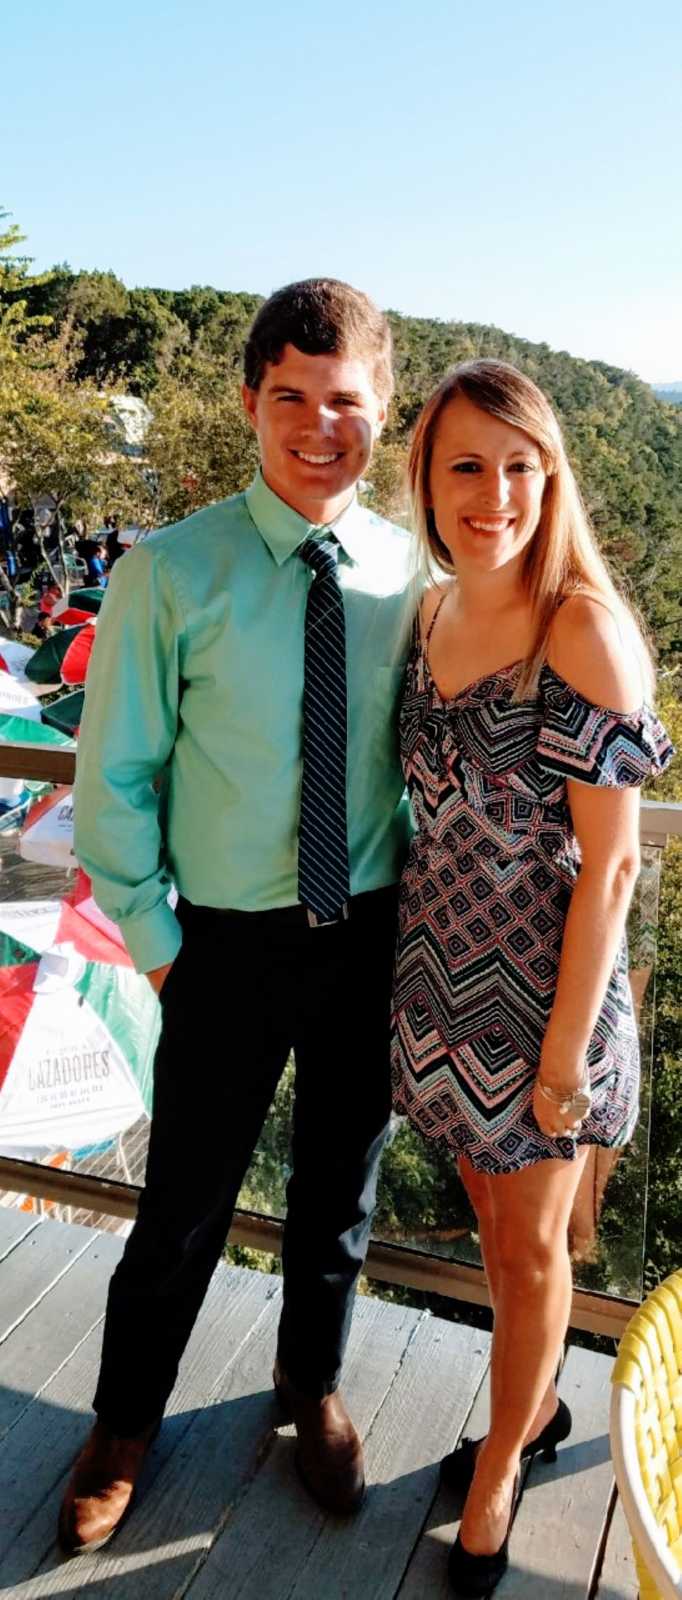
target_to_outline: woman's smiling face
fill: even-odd
[[[438,535],[448,550],[457,572],[495,570],[520,557],[539,526],[546,477],[538,445],[524,431],[485,412],[460,393],[444,407],[436,426],[429,476],[429,504],[434,514]]]

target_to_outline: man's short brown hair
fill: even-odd
[[[288,343],[307,355],[334,354],[355,355],[365,360],[371,372],[374,389],[380,399],[387,404],[393,390],[392,349],[391,331],[387,319],[368,296],[342,281],[326,278],[313,278],[288,285],[274,292],[258,311],[249,333],[244,353],[244,378],[249,389],[259,389],[267,364],[277,365]]]

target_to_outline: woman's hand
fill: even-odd
[[[547,1053],[543,1052],[533,1094],[533,1112],[540,1130],[548,1137],[573,1137],[579,1134],[584,1118],[572,1110],[562,1111],[559,1102],[569,1100],[585,1085],[589,1091],[589,1080],[584,1057],[574,1054],[572,1058],[560,1062]],[[542,1086],[550,1093],[544,1094]]]

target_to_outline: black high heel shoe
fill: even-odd
[[[560,1398],[555,1414],[536,1438],[528,1442],[521,1451],[521,1460],[532,1458],[539,1453],[547,1464],[556,1461],[557,1455],[556,1447],[569,1436],[572,1426],[572,1418],[568,1406]],[[457,1448],[442,1460],[440,1470],[441,1482],[464,1493],[469,1489],[474,1473],[478,1448],[483,1440],[464,1437]]]
[[[506,1571],[509,1563],[508,1550],[509,1540],[520,1491],[520,1473],[516,1474],[514,1483],[510,1513],[505,1539],[497,1551],[490,1555],[470,1553],[462,1543],[459,1533],[449,1556],[448,1571],[450,1582],[456,1594],[466,1600],[485,1600],[491,1595]]]

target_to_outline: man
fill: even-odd
[[[297,1060],[292,1164],[283,1248],[283,1302],[274,1379],[282,1403],[297,1425],[297,1467],[310,1492],[329,1510],[351,1512],[365,1489],[361,1443],[337,1389],[356,1283],[367,1248],[380,1156],[389,1118],[388,1024],[398,879],[409,828],[398,758],[396,716],[406,629],[408,550],[405,534],[358,506],[354,493],[384,422],[392,385],[390,335],[386,320],[363,294],[334,280],[311,280],[282,289],[260,308],[246,344],[244,404],[259,441],[261,468],[249,489],[151,537],[115,567],[97,635],[78,757],[76,847],[103,909],[118,922],[135,963],[160,994],[162,1017],[146,1178],[137,1220],[110,1286],[93,1432],[74,1469],[60,1517],[61,1544],[70,1551],[102,1544],[119,1524],[173,1384],[180,1359],[226,1237],[240,1186],[291,1047]],[[171,879],[181,896],[174,911],[166,900]],[[154,778],[166,773],[162,814]]]

